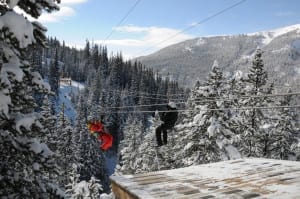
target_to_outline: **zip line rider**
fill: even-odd
[[[103,150],[109,150],[107,149],[111,148],[113,140],[113,136],[109,134],[109,133],[105,131],[104,126],[102,122],[103,121],[89,121],[88,124],[88,128],[93,136],[95,136],[98,140],[102,142],[101,147],[99,147]]]
[[[167,112],[163,112],[160,117],[161,121],[163,121],[163,123],[159,126],[156,128],[156,132],[157,146],[162,146],[164,143],[166,146],[167,142],[167,130],[172,129],[174,126],[178,118],[178,114],[176,104],[173,102],[169,102],[167,106]],[[162,140],[161,134],[162,134],[163,132],[163,143]]]

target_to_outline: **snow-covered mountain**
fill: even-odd
[[[214,60],[218,61],[220,66],[224,67],[224,71],[230,71],[237,70],[247,71],[252,62],[252,59],[257,48],[261,48],[264,52],[263,57],[265,65],[269,73],[269,77],[276,80],[275,84],[280,85],[283,83],[296,84],[300,81],[300,24],[289,26],[273,30],[253,33],[228,36],[220,36],[202,37],[189,40],[170,46],[148,56],[137,58],[145,65],[156,69],[163,75],[169,75],[173,78],[178,80],[183,85],[188,86],[192,86],[197,79],[204,80],[210,70]]]

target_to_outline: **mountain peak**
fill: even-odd
[[[249,36],[261,35],[262,36],[266,38],[263,40],[263,44],[267,45],[268,44],[275,38],[284,34],[289,33],[287,32],[297,31],[297,33],[300,33],[300,24],[296,24],[288,26],[287,26],[271,30],[266,31],[262,31],[253,33],[246,34]]]

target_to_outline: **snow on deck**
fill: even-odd
[[[266,159],[251,158],[247,159],[240,159],[189,167],[178,169],[153,172],[144,174],[117,176],[111,176],[112,189],[117,198],[135,198],[150,199],[155,198],[190,199],[199,198],[203,199],[224,198],[244,199],[255,198],[272,198],[293,199],[300,198],[300,162]]]

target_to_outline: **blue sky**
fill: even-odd
[[[87,39],[96,43],[103,44],[104,40],[109,50],[115,52],[122,51],[123,55],[128,58],[149,54],[165,46],[196,37],[216,35],[228,35],[244,33],[249,33],[273,29],[281,27],[300,23],[300,0],[248,0],[233,8],[197,26],[192,26],[196,23],[236,3],[240,2],[240,0],[140,0],[136,6],[120,26],[116,26],[138,0],[62,0],[61,9],[59,12],[49,15],[43,15],[40,20],[48,29],[47,36],[56,36],[59,40],[63,40],[70,46],[82,47]],[[190,31],[182,32],[179,31],[191,27]],[[106,41],[105,38],[112,32],[112,34]]]

